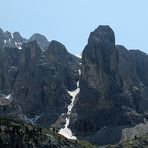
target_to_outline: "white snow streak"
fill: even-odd
[[[17,43],[16,41],[15,44],[18,49],[22,49],[21,44],[20,42]]]
[[[11,94],[10,94],[5,97],[5,98],[9,100],[12,100],[12,98]]]
[[[7,41],[5,39],[4,41],[5,45]]]
[[[70,121],[70,116],[72,109],[73,108],[75,99],[80,90],[79,85],[79,80],[77,83],[77,89],[73,91],[68,91],[69,95],[72,96],[71,102],[69,106],[68,105],[68,110],[66,119],[66,123],[63,129],[62,127],[59,131],[59,135],[60,134],[64,136],[69,139],[77,139],[74,135],[73,137],[72,130],[71,132],[70,128],[68,128]],[[80,76],[81,72],[79,69],[79,74]]]
[[[14,38],[13,33],[11,33],[12,40]]]
[[[77,57],[81,59],[82,57],[82,55],[80,54],[75,56],[77,56]]]
[[[21,46],[17,48],[21,50],[23,48]]]
[[[79,74],[80,77],[81,74],[81,70],[78,70]]]

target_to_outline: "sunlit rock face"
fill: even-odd
[[[43,51],[38,45],[36,41],[32,41],[23,45],[22,52],[20,60],[20,70],[17,76],[14,87],[13,92],[13,97],[17,99],[22,108],[22,109],[29,118],[32,118],[37,115],[40,117],[37,122],[39,125],[48,127],[52,124],[58,120],[59,116],[67,110],[67,106],[70,102],[70,97],[66,90],[70,90],[75,89],[78,78],[78,73],[77,68],[79,67],[79,63],[76,57],[70,54],[62,44],[56,41],[51,41],[50,45],[46,51]],[[75,66],[71,66],[72,63]]]

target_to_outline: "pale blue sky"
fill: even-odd
[[[33,33],[37,32],[43,34],[47,37],[49,41],[53,40],[57,40],[64,44],[68,50],[72,53],[77,54],[81,52],[84,48],[87,42],[88,37],[91,31],[92,31],[99,25],[107,24],[111,26],[115,33],[116,37],[116,44],[122,44],[130,49],[139,49],[148,53],[148,0],[0,0],[0,26],[4,31],[8,30],[12,32],[16,31],[20,32],[23,37],[29,38]]]

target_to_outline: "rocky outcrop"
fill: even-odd
[[[90,140],[98,144],[103,145],[109,143],[115,143],[119,141],[122,137],[122,129],[126,127],[126,126],[131,127],[144,122],[144,117],[146,112],[147,100],[148,96],[146,93],[147,88],[147,84],[142,82],[144,81],[148,82],[146,77],[142,77],[142,73],[147,76],[147,64],[148,56],[141,52],[135,50],[129,51],[122,46],[116,46],[114,33],[109,26],[99,26],[95,31],[91,33],[86,46],[82,54],[82,62],[80,82],[80,93],[71,117],[71,127],[78,137]],[[107,136],[108,129],[115,129],[113,133],[115,134],[110,137],[106,138]],[[142,69],[142,64],[144,66]]]
[[[18,58],[20,54],[19,50],[16,48],[3,48],[5,49],[0,49],[0,93],[3,94],[7,95],[10,94],[12,89],[14,85],[15,79],[17,75],[18,71]]]
[[[35,148],[75,148],[85,148],[83,147],[90,148],[94,148],[91,144],[87,143],[83,144],[84,142],[83,143],[78,141],[71,141],[58,134],[56,133],[58,132],[48,129],[44,129],[33,126],[30,124],[26,124],[20,121],[4,119],[0,119],[0,147],[3,148],[26,148],[30,147]],[[88,146],[85,145],[87,144]]]
[[[1,89],[1,93],[6,95],[11,94],[17,101],[21,108],[23,113],[29,118],[35,118],[36,116],[40,116],[36,122],[40,125],[46,127],[44,126],[49,126],[54,124],[58,119],[62,113],[66,113],[67,109],[67,106],[70,102],[70,96],[66,90],[74,90],[76,87],[76,83],[78,79],[78,72],[77,70],[80,66],[78,58],[70,54],[62,44],[56,41],[52,41],[50,45],[46,51],[42,50],[38,45],[36,41],[32,41],[24,44],[23,43],[22,50],[15,48],[5,48],[1,50],[1,59],[0,57],[1,63],[0,69],[1,75],[1,81],[0,85]]]
[[[24,43],[36,40],[38,44],[39,47],[45,50],[46,49],[48,48],[50,42],[48,41],[46,37],[38,33],[33,34],[29,39],[26,39],[21,36],[19,32],[10,33],[9,31],[4,32],[1,28],[0,30],[0,48],[8,47],[11,48],[15,48],[22,49],[22,47],[23,43]]]
[[[22,44],[26,42],[26,39],[21,36],[20,33],[17,32],[11,33],[7,31],[5,32],[4,33],[2,29],[0,29],[0,48],[8,47],[13,48],[11,47],[21,49]]]
[[[148,89],[147,81],[147,77],[146,76],[148,73],[148,67],[146,66],[148,63],[148,55],[138,50],[130,50],[128,51],[125,47],[121,46],[117,46],[117,48],[119,51],[119,56],[120,60],[119,65],[119,72],[122,78],[124,84],[123,86],[123,90],[124,94],[128,94],[128,98],[132,98],[129,100],[133,101],[130,103],[133,109],[134,107],[138,113],[147,114],[147,108],[148,94],[146,93]]]
[[[62,74],[60,79],[63,81],[65,86],[67,90],[72,90],[76,89],[76,82],[78,81],[79,77],[78,70],[80,66],[80,59],[73,55],[68,53],[68,52],[64,46],[60,43],[56,41],[51,41],[49,46],[47,50],[47,55],[48,59],[54,63],[56,68],[57,68],[56,70],[57,72]]]
[[[144,148],[146,148],[148,144],[148,136],[146,135],[147,136],[137,137],[135,135],[134,139],[130,140],[128,140],[124,142],[114,145],[109,145],[103,147],[105,148],[128,148],[126,147],[131,148],[136,148],[134,147],[141,148],[139,147]]]
[[[118,52],[115,47],[115,39],[113,31],[107,26],[103,27],[104,26],[99,26],[95,31],[91,33],[89,39],[88,38],[88,43],[84,50],[82,54],[82,65],[81,69],[80,88],[80,92],[79,99],[77,102],[76,108],[78,116],[78,118],[75,124],[75,128],[80,132],[89,133],[96,131],[100,128],[105,125],[110,124],[110,122],[114,120],[113,118],[114,116],[117,120],[118,116],[119,115],[113,115],[113,117],[111,116],[110,112],[115,113],[119,113],[118,108],[114,107],[116,106],[116,97],[118,93],[119,95],[121,82],[118,72]],[[87,130],[87,126],[91,128]],[[81,125],[80,129],[79,130],[79,125]],[[83,126],[84,123],[84,128]]]
[[[18,105],[17,100],[14,100],[11,95],[5,96],[7,95],[0,95],[0,117],[2,118],[17,119],[21,120],[25,120],[25,115],[23,114],[19,104]]]
[[[49,45],[49,42],[46,37],[38,33],[36,33],[32,35],[28,41],[32,41],[36,40],[38,44],[39,47],[43,49],[47,49]]]

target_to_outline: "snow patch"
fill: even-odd
[[[7,41],[5,39],[4,41],[5,45]]]
[[[10,94],[5,97],[5,98],[9,100],[12,100],[12,95]]]
[[[79,74],[80,77],[81,74],[81,70],[78,70]]]
[[[13,40],[13,33],[11,33],[11,37]]]
[[[21,46],[17,48],[21,50],[23,48]]]
[[[72,109],[73,108],[75,99],[77,95],[80,91],[79,85],[79,81],[77,82],[77,86],[76,90],[72,91],[67,91],[72,98],[71,101],[70,105],[68,105],[68,109],[67,113],[66,122],[64,126],[64,128],[62,128],[59,130],[59,134],[63,135],[64,136],[69,139],[73,139],[76,140],[77,139],[72,133],[72,132],[68,126],[69,126],[70,120],[70,116]],[[79,69],[79,74],[80,76],[81,72]]]
[[[15,42],[15,46],[19,49],[22,49],[21,44],[22,46],[21,42],[17,42],[19,43]]]
[[[82,55],[80,54],[75,56],[77,56],[77,57],[81,59],[82,57]]]
[[[8,105],[12,102],[12,98],[11,94],[8,95],[0,94],[0,106],[3,106]]]

